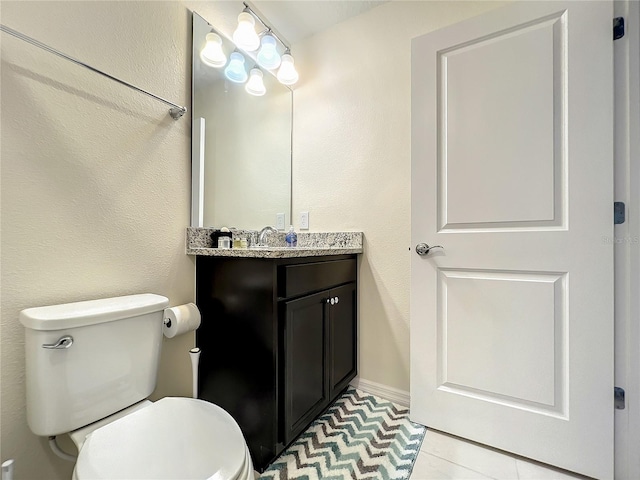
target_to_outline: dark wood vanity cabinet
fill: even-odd
[[[355,324],[355,282],[340,287],[285,302],[284,323],[285,331],[284,426],[285,443],[289,443],[345,388],[356,373]]]
[[[240,425],[248,442],[255,468],[261,471],[341,393],[357,373],[356,328],[356,293],[357,271],[355,254],[335,256],[277,259],[198,256],[196,262],[196,301],[202,315],[202,323],[196,334],[197,345],[201,348],[199,379],[199,397],[219,405],[230,413]]]

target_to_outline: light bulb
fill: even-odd
[[[256,96],[261,96],[266,93],[266,89],[263,80],[263,72],[257,68],[253,68],[250,72],[248,81],[245,87],[246,91],[250,94]]]
[[[247,73],[244,66],[245,60],[244,56],[238,52],[232,52],[230,58],[229,65],[225,68],[224,72],[226,77],[233,82],[238,83],[244,83],[247,79]]]
[[[260,40],[255,30],[255,19],[249,12],[241,12],[238,17],[238,25],[233,35],[233,40],[238,47],[246,51],[251,52],[257,50],[260,45]]]
[[[281,58],[276,47],[277,46],[276,39],[272,35],[267,33],[263,37],[261,41],[261,48],[257,55],[257,61],[260,66],[270,70],[276,69],[281,63]]]
[[[279,71],[278,69],[277,77],[280,82],[285,85],[291,85],[295,84],[298,80],[299,76],[296,70],[294,65],[294,61],[293,57],[289,54],[284,54],[281,59],[281,65]]]
[[[217,68],[223,67],[227,63],[227,58],[222,49],[222,40],[220,36],[215,33],[210,33],[206,35],[206,43],[201,52],[200,57],[203,63],[209,66]]]

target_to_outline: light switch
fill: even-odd
[[[300,229],[303,230],[308,230],[309,228],[309,212],[305,211],[300,213]]]
[[[276,216],[276,229],[279,230],[284,230],[285,228],[285,214],[283,213],[278,213]]]

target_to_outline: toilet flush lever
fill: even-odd
[[[69,335],[68,335],[61,337],[56,343],[50,344],[43,344],[42,347],[48,349],[66,349],[72,346],[73,342],[73,337]]]

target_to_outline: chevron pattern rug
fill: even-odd
[[[425,434],[426,427],[408,421],[408,409],[394,403],[349,387],[336,401],[271,464],[258,479],[263,480],[408,480]]]

